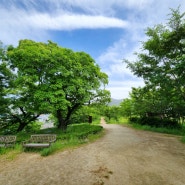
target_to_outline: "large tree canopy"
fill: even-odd
[[[14,81],[16,89],[14,89],[16,106],[21,107],[24,115],[28,109],[35,118],[42,113],[52,113],[58,118],[58,128],[66,129],[67,125],[72,114],[83,105],[92,102],[100,101],[101,98],[107,101],[110,99],[110,93],[103,88],[108,82],[108,77],[105,73],[101,72],[100,68],[90,56],[83,52],[75,52],[69,49],[59,47],[57,44],[50,41],[47,43],[36,42],[29,40],[20,40],[18,47],[9,47],[8,52],[9,64],[11,68],[16,71],[17,77],[15,81]]]
[[[185,101],[185,22],[184,17],[185,13],[181,14],[179,8],[176,10],[171,9],[171,16],[168,23],[165,25],[158,25],[152,28],[147,28],[146,35],[148,36],[148,40],[144,42],[142,48],[144,52],[136,54],[138,59],[136,62],[126,61],[129,67],[135,75],[143,78],[149,91],[153,91],[155,96],[155,100],[159,98],[165,100],[166,104],[165,106],[163,105],[162,107],[166,107],[167,110],[173,110],[175,116],[180,115],[179,112],[182,108]]]

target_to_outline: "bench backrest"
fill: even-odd
[[[31,135],[30,141],[35,143],[35,142],[39,143],[43,143],[54,142],[56,139],[56,135],[54,134],[39,134],[37,135]]]
[[[1,136],[0,137],[0,143],[12,143],[16,141],[16,136],[14,135],[3,135]]]

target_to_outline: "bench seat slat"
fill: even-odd
[[[14,135],[1,135],[0,138],[0,147],[5,147],[14,146],[16,141],[16,136]]]
[[[27,147],[32,148],[30,147],[39,148],[43,148],[48,147],[51,145],[48,143],[26,143],[28,144],[23,144],[24,147]]]
[[[35,135],[31,135],[30,139],[28,141],[24,141],[22,144],[23,147],[28,148],[45,148],[50,146],[51,144],[52,143],[56,141],[56,135],[54,134],[37,134]]]

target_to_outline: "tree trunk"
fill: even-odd
[[[59,122],[58,128],[63,129],[61,130],[66,131],[68,123],[69,123],[70,118],[72,114],[72,113],[81,105],[78,103],[76,104],[71,107],[68,106],[67,111],[66,117],[64,118],[63,119],[62,113],[60,109],[58,111],[57,109],[57,114],[58,124]]]
[[[33,121],[34,121],[41,115],[39,114],[37,115],[32,117],[30,116],[30,119],[27,119],[27,118],[29,115],[29,114],[24,112],[23,116],[21,117],[20,117],[16,115],[12,115],[12,116],[15,120],[14,123],[17,123],[18,121],[19,125],[17,129],[17,132],[19,132],[23,130],[27,125]]]
[[[18,126],[17,132],[19,132],[23,130],[28,124],[29,123],[21,123],[23,122],[19,123],[19,128]]]
[[[64,130],[62,131],[66,131],[67,127],[67,120],[64,120],[62,117],[62,115],[61,110],[57,110],[57,114],[58,124],[58,128]]]

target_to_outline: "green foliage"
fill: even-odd
[[[70,123],[72,124],[81,123],[89,123],[89,116],[93,116],[92,117],[93,124],[98,121],[99,124],[100,120],[101,114],[101,109],[95,105],[85,105],[83,106],[79,109],[72,115]]]
[[[92,117],[92,124],[95,125],[99,125],[100,123],[101,115],[94,115],[96,116]]]
[[[24,132],[31,133],[32,131],[32,133],[36,132],[41,129],[41,127],[43,123],[42,123],[38,121],[34,121],[32,122],[31,122],[24,127],[25,128],[21,130]],[[1,129],[0,134],[6,135],[9,134],[17,134],[17,130],[19,126],[18,124],[10,124],[9,126]]]
[[[41,129],[41,127],[43,123],[38,121],[35,121],[35,122],[28,124],[24,129],[25,132],[30,133],[34,133]]]
[[[118,116],[116,121],[114,118],[111,118],[110,120],[106,117],[104,118],[107,124],[121,124],[125,125],[128,124],[129,120],[128,122],[128,117]]]
[[[1,129],[0,132],[0,134],[4,135],[15,134],[17,133],[17,125],[13,124],[14,125],[10,125]]]
[[[160,119],[158,122],[158,118],[149,118],[148,120],[146,119],[142,119],[139,117],[133,117],[127,118],[123,117],[119,117],[118,123],[117,121],[116,124],[124,124],[124,125],[132,127],[136,129],[143,130],[147,130],[149,131],[163,133],[176,135],[183,136],[181,140],[185,142],[184,140],[185,138],[185,126],[174,121],[170,120],[165,120],[161,121]],[[111,120],[107,123],[114,123],[116,122]],[[143,120],[143,124],[141,124],[141,120]],[[168,125],[172,124],[171,125],[171,126]]]
[[[140,117],[130,117],[129,119],[129,123],[139,123]]]
[[[63,146],[61,140],[60,142],[58,141],[52,145],[48,148],[46,148],[40,151],[41,156],[47,156],[56,152],[57,151],[61,150],[61,149],[65,147]]]
[[[97,125],[81,124],[77,124],[73,125],[69,125],[69,126],[65,132],[60,133],[59,134],[57,130],[58,135],[57,136],[57,142],[53,144],[52,145],[50,148],[47,148],[40,151],[42,156],[47,156],[57,151],[65,149],[65,148],[74,147],[87,142],[89,141],[89,139],[90,137],[92,141],[93,140],[92,135],[96,137],[96,135],[102,131],[102,127]]]
[[[69,125],[66,131],[64,132],[63,132],[59,129],[55,128],[51,128],[34,131],[35,134],[46,134],[50,133],[57,134],[57,141],[50,146],[52,147],[41,149],[34,149],[26,150],[26,152],[38,152],[43,156],[47,156],[56,152],[59,151],[63,150],[67,148],[75,147],[80,145],[94,140],[101,136],[103,129],[104,128],[98,125],[80,124],[76,124],[74,125]],[[0,148],[0,155],[2,155],[6,154],[8,158],[12,158],[12,159],[17,155],[23,151],[22,144],[22,142],[29,139],[31,134],[33,134],[32,130],[28,130],[31,132],[28,132],[22,131],[17,134],[17,139],[16,146],[13,148]]]
[[[1,41],[0,43],[0,106],[0,129],[4,128],[2,127],[7,127],[9,123],[9,115],[10,111],[9,110],[9,106],[11,105],[10,98],[11,97],[7,96],[10,88],[11,86],[12,80],[13,82],[14,77],[13,73],[10,71],[6,62],[6,45],[5,47]]]
[[[133,117],[128,120],[132,123],[136,123],[142,125],[147,125],[153,127],[160,128],[158,127],[164,128],[179,129],[183,128],[182,127],[182,125],[180,125],[177,121],[168,119],[163,119],[155,117],[143,117],[139,118],[137,117]]]
[[[108,123],[111,119],[115,119],[113,120],[118,121],[118,118],[120,114],[120,108],[117,106],[106,106],[104,107],[103,107],[102,111],[102,115],[105,116],[105,120],[109,119],[108,120]]]
[[[75,52],[69,49],[60,47],[55,43],[48,41],[48,43],[35,42],[30,40],[21,40],[16,48],[10,46],[7,53],[10,69],[17,70],[16,78],[13,83],[13,88],[12,93],[15,97],[13,101],[11,102],[13,106],[12,109],[18,110],[14,116],[14,122],[18,122],[22,126],[18,127],[18,131],[22,130],[26,125],[35,120],[41,114],[49,113],[56,117],[58,121],[58,127],[65,130],[70,122],[71,117],[82,105],[90,103],[98,103],[103,104],[110,100],[110,92],[100,88],[108,84],[108,77],[105,73],[101,72],[100,68],[90,56],[83,52]]]
[[[134,108],[133,101],[131,99],[127,98],[123,100],[120,104],[120,111],[122,115],[122,116],[131,117],[134,113]]]
[[[142,49],[143,53],[137,53],[137,61],[133,62],[126,61],[127,65],[135,75],[144,79],[145,84],[145,88],[133,88],[131,94],[131,99],[134,110],[134,115],[144,117],[148,113],[160,114],[167,117],[170,119],[172,118],[178,120],[182,119],[185,115],[185,90],[184,86],[185,78],[185,63],[184,50],[185,44],[184,40],[185,34],[185,26],[184,17],[185,13],[180,14],[179,8],[176,10],[171,9],[171,16],[167,25],[157,25],[152,28],[148,28],[146,32],[146,36],[148,37],[148,41],[143,42]]]
[[[183,136],[181,140],[184,144],[185,142],[185,136]]]
[[[135,123],[133,123],[130,125],[134,128],[141,130],[147,130],[149,131],[163,133],[170,134],[183,136],[182,139],[183,140],[185,133],[185,129],[184,127],[180,128],[169,128],[159,127],[155,127],[147,125],[143,125]]]
[[[20,154],[22,150],[21,145],[17,144],[13,147],[8,148],[0,147],[0,157],[1,155],[5,156],[6,161],[7,160],[11,160],[10,161],[16,158],[16,156]]]

